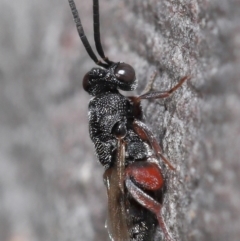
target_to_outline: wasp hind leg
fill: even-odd
[[[133,128],[134,130],[142,140],[146,142],[151,146],[154,151],[157,158],[161,158],[168,167],[172,170],[176,170],[175,168],[170,162],[162,153],[163,152],[157,140],[151,131],[147,126],[146,124],[141,121],[137,120],[134,120],[133,124]]]
[[[165,240],[170,241],[174,241],[170,235],[166,225],[163,219],[161,212],[162,205],[151,197],[151,196],[146,193],[139,187],[137,185],[141,186],[144,189],[148,191],[157,191],[163,188],[164,184],[164,180],[160,169],[155,163],[151,163],[146,161],[140,161],[132,164],[126,168],[125,173],[125,181],[126,187],[131,196],[141,205],[153,213],[156,217],[159,225],[165,237]]]

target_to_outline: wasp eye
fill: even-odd
[[[84,77],[83,80],[83,89],[88,92],[88,91],[90,87],[89,76],[89,72],[87,72]]]
[[[133,67],[128,64],[124,63],[119,63],[115,70],[115,74],[118,80],[127,84],[130,84],[134,82],[136,77],[135,76],[135,72],[133,68]]]

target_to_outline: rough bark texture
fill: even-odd
[[[158,73],[154,88],[165,90],[176,84],[182,76],[191,75],[192,79],[167,100],[143,102],[147,122],[163,147],[165,154],[177,168],[177,172],[165,171],[168,187],[164,202],[163,215],[172,234],[178,241],[240,241],[240,210],[239,206],[240,194],[240,123],[240,0],[195,0],[189,1],[155,0],[142,1],[132,0],[100,0],[102,36],[106,53],[114,61],[126,61],[135,67],[139,81],[137,93],[141,91],[154,71]],[[83,48],[77,35],[67,1],[47,0],[36,1],[28,0],[9,1],[0,0],[0,45],[1,49],[0,70],[0,241],[7,241],[76,241],[108,240],[108,235],[104,228],[107,201],[102,178],[103,169],[97,162],[92,145],[88,136],[87,111],[89,96],[82,90],[81,81],[85,73],[94,66]],[[91,1],[79,1],[77,3],[87,35],[93,44]]]

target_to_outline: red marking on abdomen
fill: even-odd
[[[126,168],[126,176],[131,177],[133,178],[135,182],[143,186],[145,189],[155,191],[161,189],[163,186],[164,180],[161,171],[157,165],[153,163],[150,163],[145,161],[143,162],[136,162],[130,165]]]

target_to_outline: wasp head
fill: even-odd
[[[88,92],[91,95],[95,96],[102,93],[111,92],[116,92],[118,89],[126,91],[130,91],[135,89],[137,84],[137,82],[135,74],[133,67],[128,64],[121,62],[117,62],[119,63],[114,63],[109,67],[105,69],[103,68],[94,68],[85,75],[83,79],[83,86],[84,90]]]

